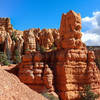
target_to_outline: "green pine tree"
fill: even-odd
[[[96,94],[91,91],[91,86],[89,85],[84,85],[83,91],[78,93],[81,95],[80,96],[80,100],[95,100],[100,96]]]
[[[11,57],[11,53],[8,47],[8,34],[5,41],[6,47],[6,51],[5,52],[7,56],[9,61],[10,61]]]
[[[17,37],[16,37],[14,32],[13,31],[11,37],[13,41],[14,39],[15,43],[17,41]]]
[[[54,43],[51,47],[52,50],[56,50],[57,48]]]
[[[59,100],[59,98],[58,98],[53,95],[48,93],[49,92],[45,92],[41,94],[49,100]]]
[[[44,46],[40,46],[40,52],[42,53],[46,52],[46,50]]]
[[[16,64],[21,62],[21,57],[18,49],[16,49],[14,55],[14,63],[16,63]]]
[[[10,63],[6,54],[2,52],[0,52],[0,64],[3,65],[9,65]]]

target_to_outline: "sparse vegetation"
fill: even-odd
[[[5,53],[1,52],[0,53],[0,64],[3,65],[9,65],[10,64],[10,60],[9,62],[7,55]]]
[[[93,48],[94,47],[90,46],[89,45],[88,50],[93,50]]]
[[[51,47],[52,50],[56,50],[58,48],[53,44]]]
[[[60,99],[47,92],[45,92],[41,94],[49,100],[58,100]]]
[[[8,43],[8,34],[5,41],[6,47],[6,51],[5,51],[8,59],[10,62],[11,56],[11,54]]]
[[[21,62],[21,57],[18,49],[16,49],[14,55],[14,63],[16,63],[16,64]]]
[[[83,91],[78,93],[81,95],[80,96],[80,100],[95,100],[100,96],[96,94],[91,91],[91,86],[89,85],[84,85]]]
[[[13,41],[14,39],[15,43],[17,41],[17,37],[16,37],[14,32],[13,31],[11,37]]]
[[[37,43],[36,47],[37,51],[40,51],[40,45]]]
[[[37,43],[36,47],[37,45],[36,49],[37,47],[37,51],[40,51],[42,53],[47,51],[44,46],[41,46]],[[50,49],[51,50],[56,50],[58,48],[53,44]]]
[[[40,51],[42,53],[46,52],[46,50],[44,46],[40,46],[38,42],[36,46],[37,51]]]
[[[44,46],[40,46],[40,51],[41,53],[46,52],[46,50]]]
[[[25,49],[25,51],[32,51],[29,49]]]

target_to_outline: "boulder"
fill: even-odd
[[[47,99],[43,97],[43,96],[36,92],[32,90],[28,87],[22,83],[20,81],[16,76],[5,71],[0,69],[0,82],[1,80],[0,85],[0,100],[47,100]]]

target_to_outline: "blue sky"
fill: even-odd
[[[62,13],[66,13],[70,10],[74,10],[76,12],[81,14],[82,19],[82,23],[83,27],[82,26],[83,37],[88,34],[94,34],[93,32],[89,33],[90,32],[89,30],[95,29],[96,27],[91,28],[92,27],[88,27],[87,23],[88,23],[87,17],[91,19],[92,18],[96,16],[92,14],[100,11],[100,0],[0,0],[0,17],[10,17],[11,19],[11,23],[12,23],[14,28],[19,30],[23,30],[31,28],[41,28],[39,29],[48,28],[59,28],[60,26],[60,22],[62,14]],[[87,41],[91,39],[91,38],[84,41],[84,38],[83,41],[87,43]],[[91,26],[92,24],[90,21],[89,24]],[[100,33],[96,35],[99,35],[100,37]]]

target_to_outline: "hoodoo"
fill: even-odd
[[[34,90],[40,93],[44,92],[48,92],[53,94],[56,95],[56,92],[61,100],[79,100],[80,97],[79,92],[84,90],[83,89],[84,85],[90,85],[93,92],[100,95],[100,72],[95,62],[95,56],[93,51],[89,51],[86,47],[86,45],[82,42],[81,37],[82,37],[81,28],[81,16],[73,11],[69,11],[68,13],[62,15],[62,17],[60,27],[57,31],[57,29],[44,29],[42,30],[33,28],[28,30],[22,31],[15,30],[13,29],[9,18],[0,18],[0,50],[1,52],[5,52],[9,49],[11,53],[11,58],[10,58],[13,62],[14,57],[16,56],[14,51],[18,48],[20,57],[22,57],[22,61],[16,66],[18,73],[16,73],[20,80]]]
[[[61,22],[60,30],[61,42],[60,48],[56,53],[56,87],[59,97],[60,95],[61,100],[78,100],[79,96],[79,91],[82,91],[83,87],[83,86],[88,84],[91,85],[93,91],[97,93],[98,94],[100,94],[100,81],[99,76],[100,78],[100,72],[96,65],[94,61],[95,58],[94,53],[93,51],[88,51],[84,43],[82,43],[81,38],[82,35],[81,30],[81,18],[80,14],[78,14],[73,11],[69,11],[67,14],[63,14]]]

